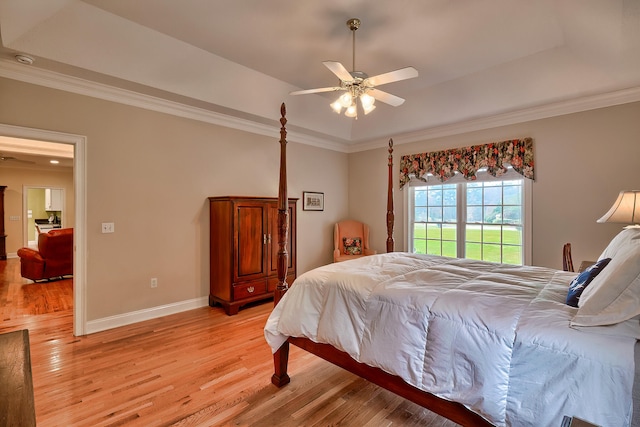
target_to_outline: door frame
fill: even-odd
[[[86,148],[87,140],[86,136],[53,131],[9,125],[0,123],[0,135],[17,138],[28,139],[50,142],[69,144],[74,146],[74,158],[73,175],[75,200],[74,209],[75,214],[74,235],[74,266],[73,307],[73,335],[78,336],[86,334],[86,219]]]

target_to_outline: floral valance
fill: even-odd
[[[516,172],[529,179],[534,179],[534,159],[533,142],[531,138],[524,138],[461,148],[402,156],[400,164],[400,188],[402,189],[414,176],[418,179],[426,182],[426,176],[429,172],[443,182],[454,176],[456,172],[462,174],[466,180],[475,180],[479,169],[486,168],[488,173],[496,178],[508,172],[506,166],[510,165]]]

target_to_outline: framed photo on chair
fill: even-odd
[[[303,210],[314,211],[324,211],[324,193],[320,192],[308,192],[304,191],[303,194]]]

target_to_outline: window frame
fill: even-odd
[[[472,182],[518,180],[523,180],[522,210],[522,220],[523,240],[522,244],[523,256],[523,265],[531,265],[532,261],[532,180],[524,177],[511,170],[505,175],[495,178],[485,172],[479,173],[477,181],[467,181],[459,174],[443,183],[429,174],[427,183],[413,178],[409,182],[404,188],[403,205],[405,210],[404,233],[404,251],[409,252],[413,252],[413,217],[414,213],[412,196],[415,187],[422,187],[431,185],[456,184]],[[467,224],[466,219],[466,204],[458,211],[457,234],[457,245],[458,257],[464,253],[464,226]],[[457,196],[457,204],[460,205],[462,197],[460,187],[458,187]],[[466,186],[462,187],[466,192]]]

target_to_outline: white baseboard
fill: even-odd
[[[85,333],[90,334],[139,322],[203,307],[208,305],[208,297],[202,297],[194,299],[170,304],[118,315],[90,321],[86,323]]]

